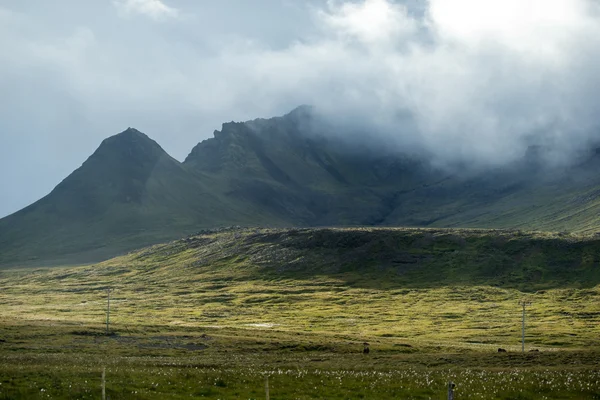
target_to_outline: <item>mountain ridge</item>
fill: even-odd
[[[197,144],[182,163],[174,159],[156,142],[133,127],[104,140],[89,158],[45,197],[0,221],[0,266],[94,262],[140,247],[181,237],[202,229],[233,225],[254,226],[407,226],[501,228],[586,232],[593,232],[600,228],[600,179],[595,173],[600,165],[598,157],[593,155],[585,161],[560,173],[546,174],[527,157],[519,165],[468,175],[433,167],[430,163],[409,153],[381,152],[374,148],[342,140],[340,135],[328,135],[328,126],[320,129],[312,107],[302,106],[281,117],[224,123],[214,136]]]

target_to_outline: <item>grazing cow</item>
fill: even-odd
[[[539,350],[537,349],[534,349],[530,350],[530,352],[539,352]]]
[[[368,354],[370,353],[369,344],[370,343],[364,342],[363,345],[364,346],[363,350],[363,354]]]
[[[508,351],[502,348],[498,348],[498,353],[505,353]]]

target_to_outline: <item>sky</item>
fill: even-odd
[[[596,0],[203,0],[0,0],[0,189],[0,217],[16,211],[49,193],[53,187],[84,162],[104,138],[133,127],[149,135],[174,157],[182,161],[194,145],[208,137],[225,122],[283,115],[300,104],[310,104],[340,125],[340,135],[363,135],[370,140],[393,140],[399,152],[407,149],[423,151],[441,165],[465,161],[480,166],[504,165],[521,157],[532,143],[545,145],[550,162],[567,162],[600,139],[600,3]]]

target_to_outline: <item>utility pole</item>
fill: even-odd
[[[107,291],[107,309],[106,328],[106,334],[108,337],[109,333],[110,313],[110,293],[112,289],[110,287],[106,289]]]
[[[523,301],[519,301],[519,305],[523,306],[522,307],[522,351],[524,354],[525,350],[525,323],[526,311],[526,307],[531,305],[533,303],[529,301],[521,300]]]

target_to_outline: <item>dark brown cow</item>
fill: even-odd
[[[364,342],[363,345],[364,346],[363,350],[363,354],[368,354],[370,353],[369,344],[370,343]]]

